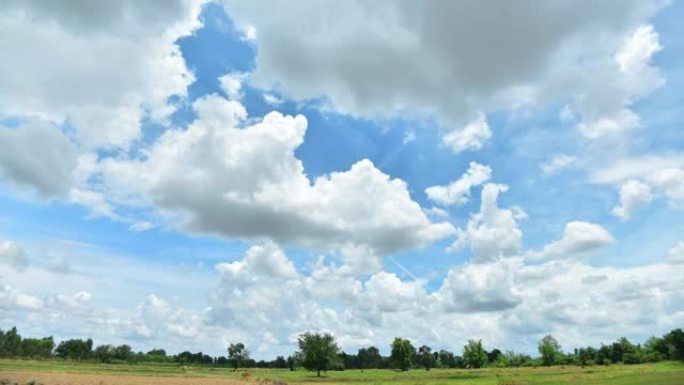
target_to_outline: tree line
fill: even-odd
[[[462,350],[461,356],[446,350],[434,350],[425,344],[416,348],[410,340],[397,337],[391,342],[389,356],[383,356],[375,345],[360,349],[355,354],[342,351],[331,334],[304,333],[298,337],[299,350],[287,357],[279,356],[270,361],[252,359],[244,343],[232,343],[227,349],[227,355],[216,357],[200,352],[194,353],[186,351],[170,356],[164,349],[154,349],[147,352],[136,352],[128,345],[94,345],[92,339],[68,339],[56,344],[53,337],[35,338],[23,338],[14,327],[6,331],[0,330],[0,358],[54,358],[105,363],[154,363],[227,367],[236,370],[240,367],[251,368],[275,368],[295,370],[300,367],[318,373],[334,370],[357,369],[394,369],[404,371],[412,369],[508,367],[567,365],[609,365],[618,363],[633,364],[671,360],[684,361],[684,330],[675,329],[661,337],[652,337],[642,344],[635,344],[623,337],[610,344],[602,344],[598,347],[581,347],[565,353],[556,339],[550,335],[543,337],[538,344],[539,355],[535,357],[511,351],[504,352],[495,348],[487,351],[480,340],[469,340]]]

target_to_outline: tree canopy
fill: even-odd
[[[301,360],[301,364],[308,370],[317,372],[317,376],[320,376],[321,371],[327,371],[335,364],[338,359],[338,355],[339,349],[332,334],[318,334],[304,333],[299,336],[298,341],[300,351],[299,354]]]
[[[245,361],[249,359],[249,351],[245,347],[244,343],[239,343],[235,344],[231,343],[227,349],[228,353],[228,359],[233,366],[233,371],[236,371],[243,363]]]
[[[411,358],[415,353],[415,349],[411,343],[408,339],[403,339],[398,337],[394,339],[391,345],[391,354],[390,359],[392,366],[401,370],[405,371],[409,369],[411,365]]]

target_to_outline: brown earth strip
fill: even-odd
[[[0,371],[0,384],[19,385],[25,385],[32,382],[36,385],[42,384],[45,385],[245,385],[250,383],[232,378],[200,377],[182,377],[144,376],[100,374],[63,373],[12,371]]]

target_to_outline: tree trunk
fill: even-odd
[[[319,369],[317,372],[317,377],[318,377],[322,376],[320,375],[321,371]]]

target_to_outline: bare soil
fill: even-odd
[[[25,385],[30,383],[48,385],[245,385],[250,383],[232,378],[199,377],[161,376],[146,376],[103,374],[57,373],[20,371],[0,371],[0,384],[19,385]]]

